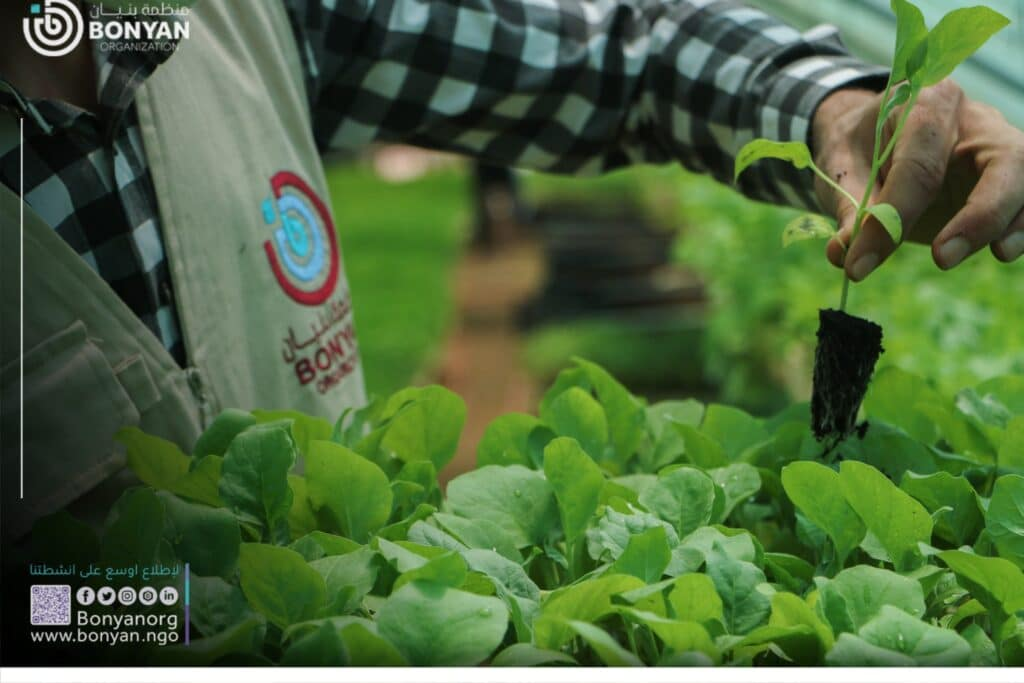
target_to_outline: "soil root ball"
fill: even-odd
[[[818,342],[815,355],[811,409],[813,432],[818,440],[829,445],[829,450],[855,431],[858,412],[866,392],[877,361],[882,352],[882,328],[873,322],[831,309],[819,311]]]

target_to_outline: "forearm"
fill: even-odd
[[[488,0],[425,3],[414,0],[385,0],[339,3],[330,11],[318,1],[287,0],[295,14],[300,8],[320,13],[322,30],[307,32],[318,60],[314,102],[318,138],[324,147],[356,147],[374,140],[398,141],[473,155],[500,164],[569,173],[596,173],[629,163],[675,161],[730,182],[734,154],[753,137],[808,140],[810,116],[828,91],[874,72],[846,56],[832,33],[804,36],[763,14],[730,1],[703,3],[691,0],[579,2]],[[757,198],[807,205],[813,202],[809,181],[793,172],[772,168],[745,176],[741,190]]]

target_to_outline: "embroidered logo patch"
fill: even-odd
[[[285,293],[296,302],[309,306],[317,306],[327,301],[334,292],[340,273],[340,253],[336,231],[327,207],[304,180],[291,172],[279,172],[271,178],[272,196],[264,200],[262,208],[264,222],[274,229],[272,237],[263,244],[273,274]]]

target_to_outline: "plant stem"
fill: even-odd
[[[631,623],[623,616],[622,621],[631,650],[638,658],[640,656]]]
[[[901,114],[900,119],[893,134],[883,152],[879,155],[880,142],[884,124],[883,114],[891,87],[891,82],[887,87],[876,124],[876,132],[872,166],[864,195],[858,207],[854,222],[853,231],[846,247],[847,253],[856,241],[867,214],[867,209],[881,169],[893,152],[896,144],[902,132],[908,117],[917,99],[919,91],[913,90]],[[850,283],[849,276],[844,273],[844,279],[839,311],[845,312],[848,302]]]
[[[840,305],[838,309],[842,312],[846,311],[848,300],[851,280],[850,280],[849,276],[844,273]]]

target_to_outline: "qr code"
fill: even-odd
[[[32,585],[30,591],[30,620],[32,625],[39,626],[65,626],[71,624],[71,585]]]

